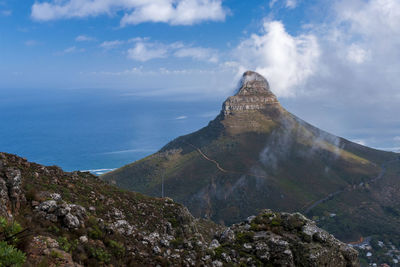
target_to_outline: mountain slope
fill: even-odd
[[[356,144],[323,131],[301,120],[284,109],[271,91],[265,78],[255,72],[247,71],[243,76],[240,88],[236,95],[228,98],[224,103],[221,113],[209,125],[194,133],[177,138],[154,154],[102,176],[102,179],[109,181],[123,188],[160,197],[163,179],[165,195],[187,206],[195,216],[210,218],[217,222],[228,224],[235,223],[264,208],[269,208],[282,211],[306,211],[312,215],[315,209],[349,193],[354,186],[377,180],[382,171],[382,164],[396,160],[398,156],[394,153],[380,151]],[[335,229],[337,234],[344,239],[352,239],[365,232],[346,233],[343,229]],[[341,212],[351,219],[350,211],[345,207]],[[350,201],[346,204],[353,208],[359,204]],[[330,211],[324,208],[318,214]]]
[[[246,221],[228,228],[214,224],[210,221],[195,219],[186,208],[167,198],[152,198],[137,193],[125,191],[109,185],[88,173],[77,172],[67,173],[56,167],[47,167],[32,163],[14,155],[0,153],[0,266],[35,266],[63,267],[93,266],[252,266],[352,266],[359,266],[356,251],[319,228],[314,223],[300,214],[277,213],[266,209],[257,216],[250,217]]]

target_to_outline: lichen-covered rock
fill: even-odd
[[[37,216],[49,221],[54,222],[60,222],[66,227],[70,229],[74,229],[78,228],[83,225],[85,219],[87,218],[86,209],[80,205],[63,203],[59,204],[54,200],[48,200],[41,203],[35,207],[36,213],[37,211]],[[60,194],[57,194],[55,198],[62,199],[57,196]]]
[[[11,167],[6,167],[5,159],[6,159],[4,154],[0,153],[0,216],[11,217],[17,214],[20,208],[22,202],[25,202],[25,197],[22,193],[21,186],[21,172],[19,169]]]
[[[279,266],[326,266],[337,267],[358,266],[358,254],[356,250],[341,242],[325,231],[317,227],[314,222],[310,220],[298,213],[278,213],[268,210],[264,210],[261,214],[245,222],[234,225],[226,230],[220,235],[219,239],[225,253],[224,258],[228,255],[235,260],[235,253],[231,252],[237,248],[242,248],[235,252],[241,255],[241,258],[236,258],[241,264],[255,264]],[[230,230],[234,233],[236,239],[226,238]],[[247,258],[243,257],[245,255],[249,256]]]
[[[128,236],[132,235],[133,231],[134,231],[134,227],[125,220],[118,220],[114,222],[109,226],[109,230],[111,230],[114,232],[116,232],[122,235]]]

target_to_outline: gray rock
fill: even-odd
[[[158,255],[159,254],[161,253],[161,249],[157,246],[154,246],[153,248],[153,252]]]
[[[66,227],[68,227],[70,229],[75,229],[79,227],[80,226],[80,222],[77,216],[73,215],[70,213],[69,213],[64,217],[63,221]]]
[[[57,193],[52,193],[51,195],[50,193],[50,197],[54,200],[57,201],[61,201],[62,199],[61,195]]]
[[[128,235],[126,236],[132,235],[133,231],[134,231],[134,227],[131,225],[125,220],[118,220],[110,225],[110,229],[115,232],[117,232],[122,235]]]
[[[215,249],[219,247],[220,246],[220,242],[219,244],[218,240],[214,239],[214,241],[213,239],[209,246],[209,249]]]
[[[215,267],[222,267],[223,265],[224,264],[220,261],[216,260],[212,262],[212,266]]]
[[[220,241],[226,243],[231,243],[235,241],[235,234],[233,230],[229,228],[227,229],[221,234]]]
[[[170,246],[170,242],[166,239],[161,239],[160,242],[161,245],[165,247],[169,247]]]
[[[57,207],[57,202],[54,200],[49,200],[41,203],[37,208],[39,210],[49,213],[51,213],[55,211]]]
[[[79,239],[80,242],[83,243],[87,243],[88,241],[88,237],[86,236],[80,236]]]

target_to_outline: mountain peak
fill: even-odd
[[[240,87],[236,95],[244,95],[273,94],[270,90],[269,84],[267,80],[263,76],[256,72],[252,71],[246,71],[243,75],[240,83]]]
[[[223,107],[223,111],[225,115],[230,115],[234,113],[265,109],[272,105],[280,105],[275,95],[271,91],[267,80],[263,76],[256,72],[252,71],[246,71],[243,75],[240,83],[240,87],[238,91],[235,95],[230,97],[224,102]]]

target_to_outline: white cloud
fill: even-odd
[[[118,40],[115,40],[111,41],[104,41],[104,42],[100,44],[100,47],[109,50],[107,49],[112,49],[122,45],[126,42],[124,41]]]
[[[35,40],[27,40],[25,43],[26,46],[35,46],[39,44],[39,42]]]
[[[121,25],[124,26],[130,24],[137,24],[145,22],[161,22],[173,25],[190,25],[206,21],[220,21],[224,20],[227,14],[227,10],[223,8],[221,0],[112,0],[66,0],[62,1],[58,0],[53,0],[40,3],[33,3],[31,15],[33,19],[44,21],[73,18],[80,18],[92,16],[98,16],[104,14],[108,15],[117,14],[118,11],[123,11],[125,14],[121,20]]]
[[[179,116],[174,119],[178,120],[183,120],[189,118],[187,116],[183,115],[181,116]]]
[[[362,139],[353,139],[355,140],[351,140],[351,141],[361,145],[366,146],[366,141]]]
[[[233,52],[233,61],[228,64],[233,68],[237,68],[241,71],[248,69],[256,70],[265,75],[270,82],[272,90],[279,96],[297,96],[318,97],[325,102],[342,103],[343,99],[349,102],[357,103],[357,106],[367,109],[365,105],[378,104],[400,111],[396,104],[400,99],[400,35],[400,0],[338,0],[325,5],[325,9],[331,11],[325,15],[327,19],[324,23],[314,24],[309,24],[298,34],[289,34],[281,23],[276,21],[267,21],[264,25],[264,31],[260,34],[254,34],[242,42]],[[269,3],[274,5],[276,0]]]
[[[137,42],[134,47],[128,50],[128,58],[139,61],[143,62],[154,59],[160,58],[164,58],[168,56],[168,47],[162,44],[150,43],[141,42]]]
[[[85,35],[80,35],[78,36],[74,39],[78,42],[84,42],[95,41],[96,39],[92,37]]]
[[[334,13],[330,15],[334,21],[323,26],[319,26],[314,29],[322,49],[322,57],[319,71],[308,86],[324,88],[327,93],[339,96],[345,94],[347,99],[352,101],[381,104],[398,101],[395,96],[399,93],[400,75],[400,30],[400,0],[370,0],[366,1],[356,0],[339,0],[334,4],[332,9]]]
[[[400,2],[397,0],[370,0],[366,1],[356,0],[341,0],[336,4],[337,18],[339,22],[345,22],[350,24],[350,32],[361,34],[365,38],[376,38],[377,36],[384,37],[384,36],[399,40],[400,36],[393,36],[392,34],[400,32]],[[386,39],[381,41],[387,41]]]
[[[269,5],[270,8],[274,8],[273,7],[276,3],[278,0],[270,0]]]
[[[370,51],[367,51],[361,47],[355,44],[351,44],[348,48],[347,55],[347,59],[351,62],[353,62],[359,64],[364,63],[366,59],[367,60],[369,52]]]
[[[72,53],[77,51],[77,48],[74,46],[67,48],[64,50],[63,49],[63,53],[67,54],[68,53]]]
[[[127,51],[128,58],[139,61],[143,62],[159,58],[175,57],[178,58],[190,58],[194,60],[200,61],[204,61],[212,63],[217,63],[219,58],[217,51],[209,48],[197,47],[185,45],[184,43],[178,42],[167,44],[162,43],[158,42],[149,42],[147,38],[135,38],[128,41],[136,43],[132,48]]]
[[[8,17],[6,16],[11,16],[12,14],[12,10],[0,10],[0,15],[3,16]]]
[[[297,0],[286,0],[286,7],[291,9],[296,8],[298,3],[297,4]]]
[[[76,46],[72,46],[70,47],[69,47],[60,52],[59,52],[55,54],[61,55],[77,53],[81,53],[86,51],[85,50],[84,48],[77,48]]]
[[[208,61],[213,63],[217,63],[219,59],[218,60],[218,56],[217,52],[211,49],[199,47],[184,47],[178,50],[173,54],[177,57],[181,58],[185,57],[189,57],[193,59],[204,61]]]
[[[285,2],[281,4],[284,4],[284,8],[285,7],[289,9],[293,9],[296,8],[298,4],[297,0],[285,0]],[[270,0],[269,5],[270,8],[273,8],[278,1],[279,0]]]
[[[286,32],[283,24],[278,21],[266,21],[263,26],[263,31],[261,35],[253,34],[249,39],[245,40],[235,49],[234,54],[238,58],[239,66],[239,71],[242,72],[247,69],[255,70],[266,77],[269,81],[275,93],[279,96],[294,96],[298,86],[305,83],[309,77],[315,73],[320,53],[319,45],[315,36],[310,34],[305,34],[297,36],[292,36]]]

